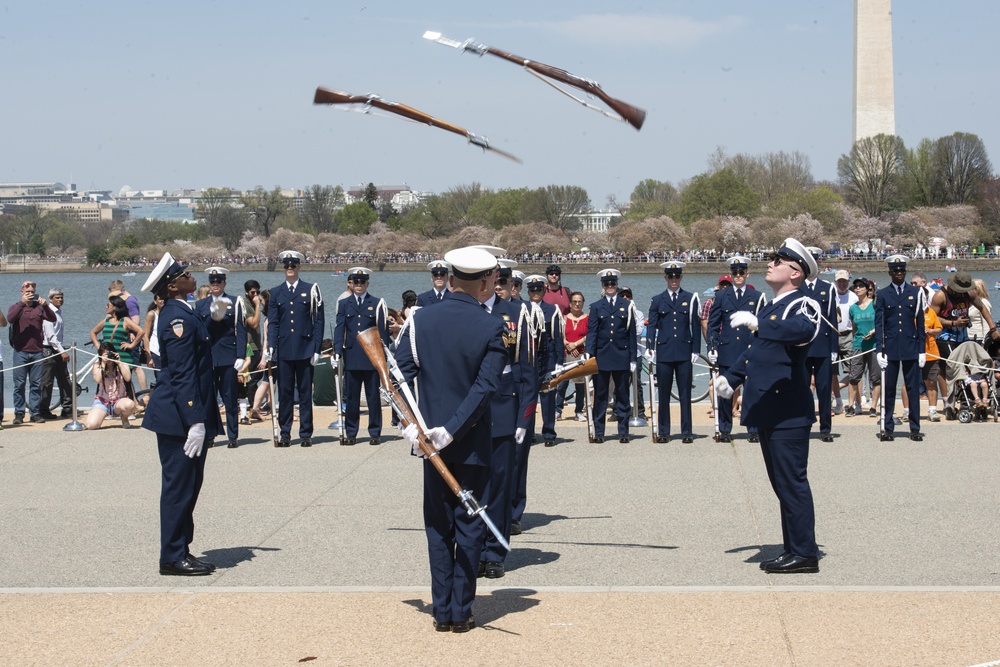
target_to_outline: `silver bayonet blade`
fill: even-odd
[[[453,40],[443,37],[440,32],[426,31],[423,35],[424,38],[429,40],[438,42],[438,43],[456,48],[464,48],[464,43]]]

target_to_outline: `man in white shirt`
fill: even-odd
[[[64,325],[60,310],[64,303],[64,294],[62,288],[51,288],[49,292],[49,307],[56,317],[55,322],[43,321],[43,353],[46,358],[43,364],[39,406],[42,417],[48,420],[72,417],[72,398],[73,384],[70,379],[68,369],[69,354],[63,346]],[[58,416],[51,412],[51,399],[55,382],[59,385],[61,411]]]
[[[835,275],[835,281],[838,322],[838,362],[833,365],[833,380],[832,384],[836,403],[834,411],[839,414],[843,408],[841,392],[844,387],[848,386],[848,416],[852,415],[855,402],[852,386],[848,383],[848,362],[844,361],[853,354],[852,349],[853,334],[851,321],[849,316],[850,306],[858,302],[858,298],[850,288],[850,273],[845,270],[838,270]],[[843,370],[844,380],[840,380],[840,370]]]

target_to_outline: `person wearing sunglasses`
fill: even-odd
[[[197,284],[187,267],[176,262],[168,251],[161,259],[144,284],[143,291],[152,293],[165,300],[158,321],[160,365],[156,389],[150,396],[142,427],[156,434],[162,477],[160,501],[160,550],[159,571],[161,575],[182,576],[199,576],[211,574],[216,567],[192,555],[190,549],[194,534],[193,512],[202,486],[207,449],[203,445],[224,431],[216,397],[215,377],[208,331],[204,320],[186,300],[186,295],[196,290]]]
[[[299,279],[300,266],[305,256],[297,251],[287,250],[279,253],[278,258],[284,269],[284,281],[270,290],[267,317],[268,323],[266,361],[273,361],[277,370],[279,437],[276,447],[290,447],[295,395],[297,390],[299,401],[299,434],[301,447],[311,447],[313,430],[312,388],[313,368],[321,357],[321,343],[324,336],[325,314],[323,299],[318,285]]]
[[[610,386],[614,382],[614,413],[617,419],[619,442],[629,443],[630,391],[631,376],[637,366],[637,330],[638,324],[633,303],[617,295],[620,270],[608,268],[597,272],[602,284],[603,297],[592,303],[589,313],[586,352],[587,356],[596,358],[598,370],[594,377],[594,401],[593,405],[594,443],[604,442]]]
[[[691,393],[694,362],[699,358],[701,340],[700,307],[698,294],[681,289],[682,272],[685,263],[677,261],[669,261],[662,264],[667,290],[652,298],[648,313],[646,357],[655,367],[658,390],[657,411],[657,443],[667,443],[670,437],[670,392],[676,379],[679,400],[682,443],[693,443]]]
[[[753,334],[744,327],[733,327],[730,323],[731,316],[737,312],[748,312],[756,315],[767,303],[767,297],[747,284],[749,260],[741,255],[729,258],[731,284],[716,293],[708,321],[708,358],[711,363],[718,363],[720,372],[727,372],[749,347],[753,340]],[[731,442],[731,432],[733,424],[733,399],[716,396],[716,409],[719,415],[720,442]],[[756,429],[748,426],[748,438],[751,443],[759,441]]]
[[[816,420],[806,363],[808,345],[816,336],[821,324],[819,306],[802,288],[804,281],[817,275],[817,262],[797,239],[788,238],[771,258],[764,278],[775,295],[757,314],[740,310],[729,317],[732,327],[745,327],[755,334],[753,342],[730,369],[716,378],[715,387],[719,396],[732,397],[735,386],[743,386],[742,424],[758,428],[762,454],[771,485],[779,501],[783,541],[783,553],[760,563],[761,569],[768,573],[815,573],[819,571],[813,499],[807,476],[810,431]]]
[[[424,307],[442,302],[450,296],[450,292],[448,288],[449,273],[451,268],[450,264],[442,260],[434,260],[428,264],[428,269],[430,270],[432,283],[432,289],[422,293],[417,298],[417,306]]]

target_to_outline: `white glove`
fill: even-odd
[[[411,445],[411,452],[416,456],[424,456],[423,452],[418,443],[418,437],[419,431],[416,424],[412,423],[405,428],[401,430],[403,436]]]
[[[708,361],[709,359],[710,364],[716,364],[718,359],[718,355],[716,350],[710,350],[707,355]]]
[[[637,366],[636,362],[630,362],[629,370],[634,373],[637,367]]]
[[[244,359],[237,359],[234,363],[234,369],[238,372],[242,371],[245,361]]]
[[[314,353],[311,358],[310,363],[313,367],[317,364],[320,359],[320,354],[318,353]]]
[[[439,451],[449,445],[453,441],[453,437],[444,427],[434,427],[426,432],[427,437],[433,444],[438,451]]]
[[[221,299],[214,300],[210,306],[210,316],[215,321],[221,321],[225,316],[231,303],[231,300],[227,298],[219,298]]]
[[[340,361],[340,359],[339,355],[333,354],[335,355],[332,355],[330,364],[333,369],[337,369],[339,365]]]
[[[926,360],[926,354],[921,352],[918,356],[918,364],[919,368],[923,368],[925,366]]]
[[[655,364],[655,350],[647,349],[644,354],[646,361],[652,364]]]
[[[185,455],[192,459],[200,456],[203,448],[206,433],[204,423],[197,423],[190,426],[188,431],[188,435],[184,445],[184,451]]]
[[[265,362],[270,362],[273,357],[273,348],[267,348],[263,353],[263,358]]]
[[[831,361],[832,363],[836,363],[838,359],[839,353],[837,352],[832,352],[831,355]]]
[[[877,362],[879,366],[883,370],[887,368],[888,362],[887,357],[884,353],[880,353],[876,355]]]
[[[517,428],[515,432],[515,440],[516,444],[522,444],[526,435],[526,428]]]
[[[694,364],[698,363],[700,356],[698,353],[692,353],[691,356],[691,363]]]
[[[720,375],[716,377],[714,383],[715,391],[718,396],[725,399],[730,399],[734,394],[734,390],[730,385],[727,379],[724,376]]]
[[[745,311],[740,311],[733,313],[730,317],[730,326],[734,328],[742,326],[748,327],[751,331],[756,332],[758,328],[758,318],[752,313]]]

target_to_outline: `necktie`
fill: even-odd
[[[361,307],[362,303],[362,301],[361,297],[356,297],[356,300],[358,307]]]
[[[442,301],[443,299],[443,293],[438,293],[437,298],[438,301]]]
[[[485,311],[488,313],[490,312],[488,307],[487,304],[483,303],[482,302],[481,306],[484,310]]]
[[[672,303],[675,304],[676,304],[677,300],[677,293],[675,292],[673,293],[672,294]]]
[[[737,292],[737,298],[738,300],[742,299],[743,291],[742,289],[738,289]]]

